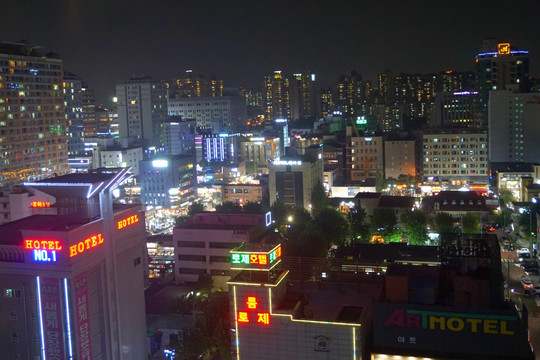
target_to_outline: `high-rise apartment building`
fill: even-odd
[[[150,77],[132,77],[130,80],[118,82],[116,86],[117,105],[119,129],[119,134],[120,138],[138,139],[148,144],[153,144],[155,147],[160,145],[162,126],[162,122],[167,119],[167,96],[168,88],[167,84],[161,81],[152,80]]]
[[[0,299],[0,347],[4,359],[95,359],[140,360],[147,359],[146,327],[144,293],[144,283],[146,251],[145,222],[140,205],[113,207],[111,191],[130,175],[127,169],[120,172],[101,172],[65,175],[26,185],[44,192],[56,198],[57,215],[33,215],[0,226],[0,288],[2,292]]]
[[[488,123],[489,139],[489,162],[539,163],[540,159],[540,128],[539,124],[540,114],[540,94],[534,93],[519,93],[508,90],[496,90],[489,93]]]
[[[85,137],[89,137],[96,136],[100,131],[100,126],[96,117],[96,113],[95,94],[93,89],[88,87],[83,84],[83,87],[81,88],[82,98],[82,112],[83,120],[85,131]]]
[[[76,155],[84,152],[84,136],[83,108],[82,89],[84,86],[81,78],[69,72],[64,72],[63,85],[64,98],[66,113],[66,127],[68,146],[68,155]]]
[[[316,74],[312,73],[305,74],[293,74],[290,84],[291,114],[291,119],[295,120],[307,118],[314,118],[319,115],[320,111],[318,90],[316,84]]]
[[[274,120],[282,118],[287,119],[291,117],[290,88],[290,80],[280,71],[274,71],[274,73],[270,75],[265,75],[264,84],[264,90],[263,94],[264,100],[264,107],[265,123],[269,124],[273,124]]]
[[[52,56],[44,56],[37,51],[38,47],[32,47],[25,43],[4,43],[0,44],[0,186],[15,185],[27,180],[33,180],[67,173],[69,169],[67,159],[68,153],[64,99],[62,88],[62,60]]]
[[[204,76],[193,76],[192,70],[186,70],[184,77],[178,77],[173,80],[174,88],[174,98],[199,97],[219,97],[223,96],[223,80],[218,80],[213,75],[211,79],[205,79]]]
[[[489,92],[496,90],[505,90],[510,85],[518,85],[520,92],[529,92],[528,80],[529,72],[529,52],[525,50],[521,50],[514,47],[508,42],[498,42],[494,39],[487,39],[482,42],[480,53],[476,55],[475,63],[476,71],[476,88],[479,94],[479,110],[480,122],[485,126],[487,123]]]
[[[356,114],[359,114],[362,105],[365,99],[365,87],[361,75],[354,71],[349,75],[341,76],[337,85],[336,102],[342,112],[352,117]]]

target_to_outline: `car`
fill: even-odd
[[[523,287],[523,292],[528,295],[535,293],[534,284],[531,279],[526,277],[522,277],[521,282],[521,283]]]
[[[530,250],[527,248],[519,248],[521,249],[517,249],[516,254],[517,252],[518,257],[526,257],[524,256],[528,255],[530,259]]]

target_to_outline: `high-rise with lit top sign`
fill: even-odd
[[[129,169],[118,171],[100,171],[84,174],[72,174],[26,185],[55,197],[58,215],[35,215],[0,225],[0,250],[0,329],[6,329],[9,336],[0,336],[0,350],[12,358],[52,360],[121,359],[147,359],[144,296],[144,277],[145,241],[144,216],[139,206],[112,206],[111,191],[130,176]]]
[[[475,60],[476,74],[476,85],[479,97],[479,108],[480,124],[487,126],[489,91],[507,90],[510,84],[518,88],[520,92],[529,92],[529,51],[518,49],[508,42],[498,42],[494,39],[484,39],[480,52],[476,56]]]

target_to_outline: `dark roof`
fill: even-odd
[[[533,167],[534,163],[514,163],[502,162],[498,162],[496,163],[492,163],[491,162],[490,167],[493,172],[533,172]]]
[[[387,244],[358,244],[353,247],[339,247],[336,253],[336,258],[341,259],[351,258],[355,261],[363,262],[372,264],[377,263],[391,263],[397,261],[422,261],[439,262],[439,248],[435,246],[426,246],[410,245],[403,243],[389,243]]]
[[[359,192],[355,197],[355,199],[376,199],[381,197],[382,196],[381,193],[367,192]]]
[[[110,173],[73,173],[65,175],[53,177],[37,181],[35,183],[56,183],[60,184],[71,183],[97,183],[109,180],[116,174]]]
[[[533,184],[526,186],[527,189],[530,190],[540,190],[540,184]]]
[[[433,196],[434,201],[435,200],[473,200],[482,199],[483,197],[473,191],[442,191],[438,194]]]
[[[403,196],[398,196],[382,195],[379,200],[378,206],[381,207],[406,208],[411,209],[414,205],[415,201],[415,197]]]

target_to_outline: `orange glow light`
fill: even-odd
[[[77,243],[76,244],[69,247],[70,257],[73,257],[80,254],[85,251],[91,248],[93,248],[103,243],[104,239],[102,234],[98,234],[96,235],[90,236],[90,237]]]
[[[248,299],[246,303],[250,309],[256,309],[257,307],[257,301],[256,297],[248,297]]]
[[[238,312],[238,322],[249,323],[248,313],[246,312]]]
[[[128,226],[130,226],[140,221],[138,215],[133,215],[131,216],[130,216],[117,222],[117,229],[122,229]]]
[[[258,316],[257,323],[261,323],[267,325],[269,325],[269,313],[258,313],[257,316]]]
[[[24,241],[24,245],[26,249],[48,250],[62,250],[62,246],[58,240],[43,240],[27,239],[25,240]]]

